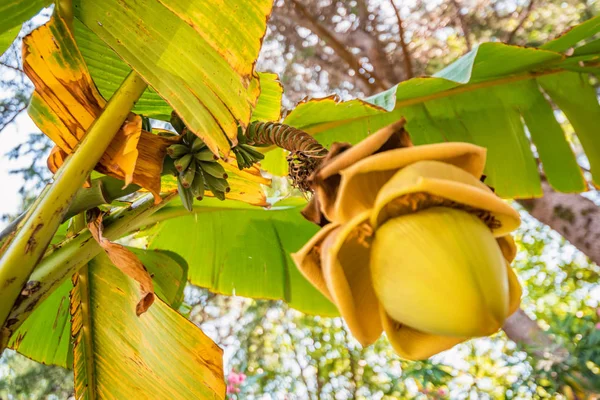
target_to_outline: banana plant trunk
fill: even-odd
[[[69,208],[77,192],[82,186],[129,114],[135,103],[148,86],[136,72],[131,72],[111,98],[102,114],[93,124],[75,150],[58,171],[54,178],[54,182],[47,187],[37,201],[35,206],[23,220],[15,234],[5,245],[5,250],[0,261],[0,320],[0,324],[4,326],[11,310],[29,276],[46,251],[47,247]]]

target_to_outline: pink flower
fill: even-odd
[[[233,385],[227,385],[227,394],[235,394],[240,392],[240,389],[237,387]]]
[[[596,327],[596,329],[600,330],[600,322],[598,323],[597,323],[595,327]]]
[[[244,382],[246,378],[246,375],[242,373],[237,373],[233,370],[228,376],[228,381],[229,383],[234,385],[238,385]]]
[[[599,318],[600,316],[600,307],[596,309],[596,313]]]
[[[237,384],[238,382],[238,375],[236,372],[232,371],[228,376],[228,382],[233,385]]]
[[[236,394],[240,392],[240,390],[239,385],[240,385],[245,381],[246,377],[246,375],[242,373],[238,373],[234,371],[231,371],[228,376],[227,379],[228,384],[227,387],[227,394]]]

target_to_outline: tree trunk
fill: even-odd
[[[542,185],[544,197],[517,201],[535,218],[555,230],[579,250],[590,258],[595,263],[600,265],[600,208],[592,201],[578,194],[567,194],[554,191],[547,182],[543,180]]]
[[[526,349],[534,357],[540,359],[547,359],[556,362],[564,361],[568,356],[567,350],[557,345],[549,335],[533,320],[522,310],[519,310],[506,320],[503,329],[509,338]]]

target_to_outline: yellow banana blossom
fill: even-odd
[[[485,163],[485,149],[468,143],[447,143],[408,147],[399,139],[397,130],[384,128],[359,144],[328,160],[315,175],[315,202],[328,223],[293,257],[302,274],[337,306],[355,338],[364,346],[374,343],[384,330],[396,353],[407,359],[424,359],[471,338],[493,334],[520,305],[521,287],[510,265],[517,251],[509,233],[520,225],[519,215],[480,180]]]

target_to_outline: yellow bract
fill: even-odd
[[[518,213],[496,196],[480,179],[485,163],[485,149],[466,143],[450,143],[409,147],[398,124],[381,130],[356,146],[339,151],[339,155],[330,157],[315,175],[315,198],[312,203],[329,223],[293,257],[304,276],[336,305],[356,339],[365,346],[375,342],[384,330],[397,354],[409,359],[425,359],[472,337],[492,334],[500,328],[508,316],[519,308],[521,288],[509,264],[515,258],[516,248],[508,233],[518,227],[520,221]]]

